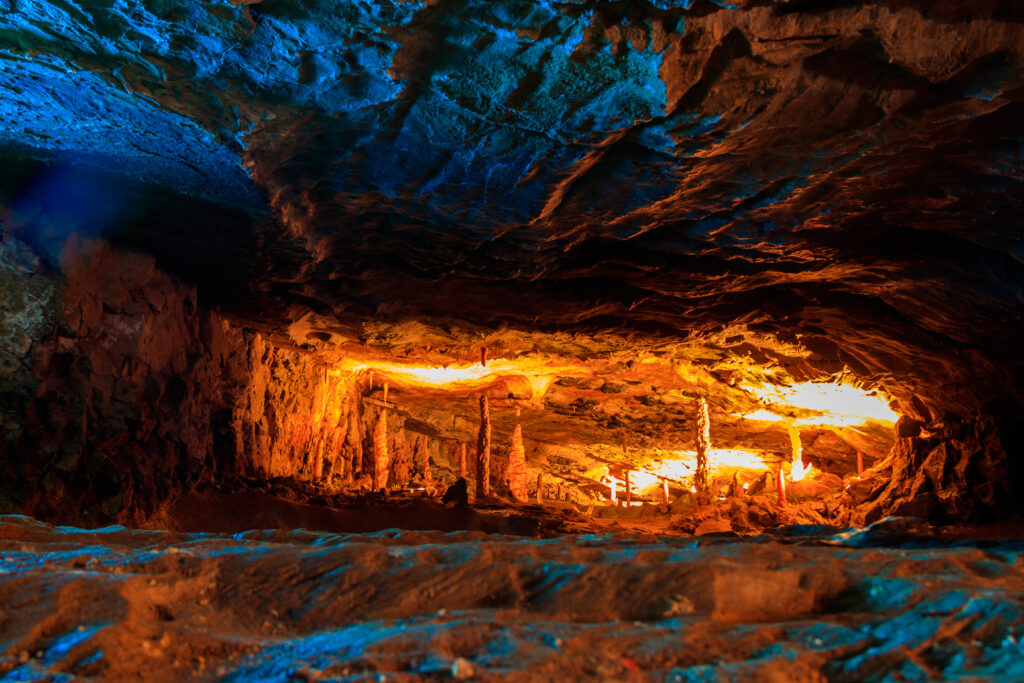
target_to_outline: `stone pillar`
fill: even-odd
[[[695,435],[697,458],[694,479],[694,485],[698,495],[706,494],[708,489],[708,477],[709,473],[708,456],[711,447],[710,436],[710,416],[707,402],[703,395],[697,399],[697,411],[695,423]]]
[[[480,398],[480,426],[477,445],[476,498],[481,498],[490,495],[490,448],[491,430],[488,401],[487,396],[483,394]]]
[[[425,483],[429,484],[432,483],[432,474],[430,464],[430,441],[426,440],[425,446],[423,450],[423,460],[422,475]]]
[[[521,425],[517,424],[514,429],[512,436],[506,475],[508,482],[509,493],[516,502],[526,502],[528,498],[528,483],[525,459],[525,451],[522,436]],[[519,409],[516,411],[518,417]]]
[[[379,414],[375,425],[373,439],[373,487],[376,492],[387,486],[389,458],[387,442],[387,429],[386,412],[382,409]]]
[[[738,472],[734,472],[732,483],[730,489],[730,494],[732,498],[741,499],[744,497],[745,492],[742,486]]]

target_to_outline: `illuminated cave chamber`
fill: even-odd
[[[34,378],[22,377],[32,392],[7,393],[9,416],[19,400],[24,422],[7,419],[5,506],[44,518],[86,523],[170,524],[198,495],[256,493],[333,505],[385,488],[391,501],[438,497],[460,476],[467,479],[471,503],[485,480],[489,498],[523,506],[540,501],[549,508],[609,519],[671,518],[680,531],[749,531],[784,523],[865,523],[895,512],[947,523],[995,519],[1013,509],[1006,497],[1014,471],[992,418],[938,415],[899,382],[873,380],[817,360],[813,352],[769,334],[732,326],[690,341],[661,337],[500,329],[482,332],[412,323],[365,322],[360,328],[306,311],[281,329],[207,310],[196,299],[196,290],[162,271],[153,258],[99,243],[75,243],[65,250],[66,277],[53,279],[22,304],[44,312],[36,332]],[[7,238],[8,263],[35,264],[30,251]],[[487,477],[478,456],[486,429]],[[704,485],[697,470],[700,452],[708,459]]]
[[[625,507],[681,512],[728,499],[756,502],[761,523],[771,523],[787,502],[793,507],[781,517],[822,522],[841,511],[848,518],[854,504],[848,487],[864,488],[864,470],[883,462],[892,444],[892,430],[897,417],[880,395],[842,382],[784,382],[793,380],[777,368],[733,363],[731,370],[714,372],[685,360],[686,346],[660,352],[634,351],[626,344],[589,360],[540,354],[440,365],[345,359],[330,372],[341,383],[357,384],[363,409],[378,415],[361,423],[378,428],[381,413],[390,427],[386,442],[376,438],[367,452],[344,447],[333,456],[316,454],[313,469],[325,486],[369,485],[378,457],[389,466],[388,487],[421,490],[465,476],[475,497],[480,465],[479,431],[482,419],[478,397],[487,397],[491,491],[500,497],[521,502],[539,500],[588,510],[600,517],[630,516]],[[708,473],[703,487],[697,477],[698,414],[701,398],[709,408]],[[780,469],[786,493],[780,501],[775,477]],[[517,492],[510,469],[528,486]],[[735,526],[751,528],[744,518]],[[348,437],[335,431],[339,444]],[[326,470],[319,463],[333,460]]]
[[[706,454],[711,504],[733,485],[770,502],[764,520],[782,521],[767,474],[781,472],[789,506],[837,522],[864,522],[895,512],[950,523],[1006,518],[1020,512],[1024,462],[1021,281],[1022,11],[1020,3],[590,2],[343,3],[346,7],[279,1],[66,10],[28,2],[0,15],[13,47],[0,51],[0,476],[0,508],[74,523],[147,522],[184,493],[263,491],[310,501],[383,486],[427,489],[427,462],[435,489],[450,481],[465,449],[470,488],[485,396],[494,493],[532,499],[540,476],[545,500],[602,514],[628,502],[691,501],[697,451]],[[826,384],[873,392],[899,416],[843,410],[795,388]],[[793,477],[794,453],[810,474]]]

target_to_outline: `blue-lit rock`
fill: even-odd
[[[795,378],[820,378],[847,372],[894,395],[901,411],[945,436],[1005,457],[1023,440],[1010,426],[1022,409],[1019,339],[1024,338],[1024,252],[1021,248],[1024,10],[1005,2],[786,2],[770,0],[647,2],[469,0],[428,2],[84,2],[80,4],[15,0],[0,15],[0,224],[51,266],[57,266],[70,234],[107,238],[121,248],[151,253],[159,266],[198,287],[198,300],[237,321],[306,346],[354,339],[435,363],[476,355],[482,338],[509,355],[541,348],[592,359],[607,350],[594,334],[623,334],[607,344],[703,358],[716,372],[734,362],[778,365]],[[903,447],[909,462],[947,462],[926,439]],[[961,424],[979,413],[994,415],[995,427]],[[808,352],[781,357],[772,350],[779,343]],[[644,408],[630,415],[641,424],[660,413]]]

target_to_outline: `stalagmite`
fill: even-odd
[[[743,499],[745,491],[740,481],[739,472],[734,472],[732,483],[730,489],[730,497],[737,499]]]
[[[697,458],[693,482],[698,494],[706,494],[708,487],[708,455],[711,447],[710,436],[710,418],[708,405],[704,396],[699,396],[697,402],[697,412],[695,424],[695,435]]]
[[[386,487],[387,481],[389,458],[387,442],[387,429],[386,412],[381,410],[375,425],[373,439],[373,488],[376,492]]]
[[[390,443],[389,457],[388,484],[393,487],[400,487],[409,483],[415,464],[415,455],[418,450],[419,438],[413,435],[411,444],[409,439],[410,435],[403,429],[400,416],[396,416],[395,423],[391,426],[397,429]]]
[[[625,475],[624,482],[626,498],[625,501],[627,507],[631,506],[631,489],[630,474],[630,470],[626,470]]]
[[[320,482],[323,478],[323,447],[321,445],[316,448],[313,465],[312,477],[314,482]]]
[[[785,490],[785,481],[782,469],[780,468],[776,473],[776,483],[778,499],[778,503],[780,507],[786,507],[787,505]]]
[[[863,454],[859,451],[857,451],[857,476],[859,477],[863,476]]]
[[[537,477],[536,500],[537,504],[539,505],[543,504],[543,472],[539,472]]]
[[[791,444],[792,452],[792,460],[791,477],[793,481],[798,481],[804,478],[810,469],[810,467],[804,465],[802,458],[802,446],[798,429],[794,423],[790,422],[787,426]]]
[[[428,484],[432,483],[432,474],[430,466],[430,444],[428,440],[423,450],[423,459],[422,474],[424,482]]]
[[[347,422],[346,429],[346,447],[351,463],[347,470],[348,481],[354,479],[357,475],[366,474],[367,465],[364,461],[363,438],[359,408],[360,404],[358,400],[353,400],[350,405],[346,418]]]
[[[528,483],[525,458],[525,451],[523,442],[521,425],[517,423],[513,430],[506,474],[508,488],[510,496],[518,502],[526,502],[528,498]],[[515,414],[519,417],[520,410],[518,407]]]
[[[610,477],[610,482],[609,486],[610,492],[610,500],[615,503],[617,503],[617,481],[614,477]]]
[[[467,475],[466,445],[463,441],[458,444],[458,478],[465,478]]]
[[[490,448],[491,430],[488,401],[487,396],[483,394],[480,398],[480,425],[477,446],[476,493],[477,498],[489,496],[490,459]]]
[[[663,490],[663,499],[665,503],[670,502],[669,485],[667,480],[662,480]]]

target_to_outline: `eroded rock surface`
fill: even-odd
[[[1024,606],[1021,601],[1021,542],[942,542],[909,533],[905,523],[853,534],[803,528],[776,539],[678,539],[597,534],[542,541],[473,532],[387,531],[371,534],[255,530],[235,535],[57,528],[22,518],[0,517],[0,600],[9,608],[0,627],[0,673],[18,680],[48,676],[125,681],[160,676],[231,680],[360,680],[377,675],[411,680],[473,670],[473,680],[593,679],[803,681],[879,681],[897,679],[1015,680],[1023,675]]]

